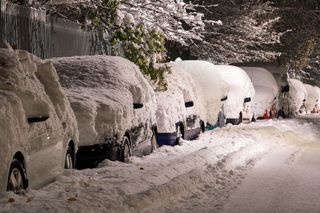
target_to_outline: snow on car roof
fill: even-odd
[[[274,91],[274,93],[278,93],[279,89],[278,85],[276,81],[271,72],[270,73],[267,69],[259,67],[240,67],[247,73],[251,80],[254,86],[254,87],[259,86],[271,87]]]
[[[74,110],[76,115],[80,132],[80,145],[90,145],[102,142],[108,137],[112,136],[118,133],[121,138],[127,129],[150,120],[155,124],[155,96],[152,87],[144,77],[137,66],[125,58],[113,56],[97,55],[93,56],[80,56],[56,58],[50,59],[56,68],[63,86]],[[133,110],[133,103],[142,103],[144,107],[140,110]]]

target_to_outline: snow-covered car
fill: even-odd
[[[120,57],[96,55],[97,56],[87,56],[56,58],[50,59],[54,64],[60,78],[61,83],[65,90],[77,119],[80,135],[79,149],[77,153],[77,162],[78,168],[89,167],[94,167],[100,162],[105,159],[128,161],[130,155],[144,155],[149,153],[157,146],[156,135],[156,101],[153,89],[136,65],[124,58]]]
[[[266,69],[259,67],[240,67],[245,70],[252,82],[255,90],[255,94],[252,100],[252,110],[255,115],[257,119],[263,118],[264,112],[265,114],[266,110],[269,115],[270,111],[273,116],[277,115],[278,103],[279,87],[275,79],[272,74]]]
[[[228,98],[225,102],[224,106],[224,110],[226,118],[227,123],[237,124],[242,122],[246,123],[250,122],[254,119],[254,115],[251,109],[251,101],[254,96],[255,92],[254,87],[249,77],[245,71],[239,67],[234,66],[230,65],[215,65],[214,68],[216,70],[220,73],[222,79],[228,84],[229,88],[228,95],[227,93]]]
[[[202,130],[204,133],[206,120],[206,115],[204,111],[203,99],[200,87],[192,78],[189,74],[184,71],[177,63],[168,63],[164,64],[160,64],[157,66],[168,66],[171,72],[166,74],[165,79],[167,83],[167,90],[163,91],[156,91],[157,105],[157,125],[158,145],[172,145],[179,144],[181,138],[182,139],[191,140],[196,138]]]
[[[28,187],[38,188],[52,181],[57,176],[61,174],[65,168],[73,168],[75,161],[78,139],[78,132],[75,117],[67,98],[64,94],[63,90],[59,83],[57,75],[51,63],[47,63],[32,55],[25,51],[19,50],[14,50],[5,42],[0,42],[0,143],[0,193],[7,190],[17,192]]]
[[[289,111],[294,114],[306,114],[305,101],[306,103],[307,95],[307,91],[302,82],[296,79],[288,79],[289,89],[289,98],[288,96],[289,102]]]
[[[307,114],[314,113],[318,113],[319,109],[318,108],[319,92],[318,88],[309,84],[303,84],[307,92],[306,107],[306,112]]]
[[[199,94],[202,94],[203,100],[203,108],[202,112],[206,118],[207,122],[205,123],[206,127],[211,128],[217,124],[219,111],[222,109],[222,100],[224,100],[228,97],[226,97],[228,89],[228,85],[223,81],[218,71],[214,69],[215,66],[211,63],[206,61],[198,60],[186,60],[184,61],[176,61],[171,63],[182,68],[185,72],[190,74],[193,79],[199,84],[201,90]]]

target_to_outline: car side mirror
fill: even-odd
[[[244,100],[244,103],[251,102],[251,98],[250,97],[246,97]]]
[[[35,117],[31,117],[27,119],[27,120],[29,124],[34,123],[42,122],[46,121],[49,117],[50,116],[39,116]]]
[[[187,108],[195,106],[194,105],[193,101],[187,101],[189,102],[185,102],[185,107]]]
[[[143,108],[143,104],[141,103],[133,103],[133,109],[138,109]]]
[[[228,99],[228,96],[224,96],[226,97],[221,98],[221,101],[224,101]]]

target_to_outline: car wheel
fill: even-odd
[[[131,149],[130,142],[128,138],[129,137],[124,136],[123,141],[123,146],[121,158],[120,160],[123,162],[127,162],[125,163],[129,162],[129,158],[131,157]]]
[[[205,132],[205,125],[203,121],[200,121],[200,126],[202,134],[203,133]]]
[[[69,146],[66,153],[65,162],[65,167],[63,168],[68,169],[74,169],[74,154],[71,148]]]
[[[151,152],[152,152],[157,149],[158,146],[157,141],[157,136],[155,131],[153,131],[153,134],[151,138]]]
[[[18,193],[22,190],[27,188],[25,172],[24,171],[23,165],[16,159],[15,158],[12,162],[10,167],[8,180],[7,187],[7,191],[13,191],[14,193]]]

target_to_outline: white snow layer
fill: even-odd
[[[307,99],[307,92],[302,82],[296,79],[288,79],[289,87],[289,93],[290,105],[293,109],[292,108],[293,112],[298,112],[300,107],[302,104],[304,99]]]
[[[230,125],[202,134],[198,140],[192,141],[183,141],[183,145],[173,147],[164,145],[146,157],[133,157],[129,163],[115,162],[107,160],[101,163],[100,168],[95,169],[66,171],[57,181],[39,190],[27,190],[26,195],[19,196],[8,192],[5,197],[0,200],[1,211],[8,212],[107,212],[115,213],[120,212],[215,212],[221,209],[253,164],[260,158],[266,154],[284,147],[298,146],[316,140],[317,136],[315,127],[311,124],[295,120],[267,120],[245,125],[234,126]]]
[[[314,107],[317,102],[318,104],[319,94],[317,88],[309,84],[303,84],[307,92],[307,96],[306,103],[307,113],[311,113],[311,112]]]
[[[240,68],[244,69],[250,78],[253,84],[255,90],[255,94],[253,98],[252,99],[252,110],[255,114],[256,117],[262,117],[265,111],[266,110],[270,110],[271,107],[273,103],[274,97],[278,98],[279,90],[278,84],[277,83],[272,74],[267,70],[263,68],[257,67],[242,67]]]
[[[239,114],[243,108],[244,99],[248,97],[253,98],[255,94],[255,90],[253,85],[249,77],[246,72],[242,69],[238,67],[229,65],[215,65],[214,68],[216,70],[220,73],[222,80],[226,82],[229,87],[228,98],[224,104],[224,110],[226,118],[239,118]]]
[[[30,169],[35,165],[28,165],[29,160],[36,159],[35,153],[30,152],[30,140],[35,138],[44,133],[48,129],[43,129],[43,125],[29,125],[26,118],[45,116],[49,116],[45,126],[54,131],[63,129],[64,144],[66,148],[68,142],[72,139],[76,144],[78,141],[78,130],[74,114],[68,101],[58,81],[58,78],[55,70],[51,64],[47,63],[25,51],[8,48],[0,48],[0,122],[0,154],[1,158],[0,165],[0,179],[7,177],[9,168],[14,154],[18,151],[22,152],[26,158],[26,162]],[[57,165],[61,166],[60,171],[54,171],[51,178],[61,172],[64,166],[64,156],[60,156],[59,162],[54,161],[56,159],[49,159]],[[0,191],[5,190],[7,181],[0,180]],[[42,183],[37,183],[30,179],[29,186],[35,186]]]
[[[162,91],[156,92],[157,104],[157,129],[159,133],[171,133],[176,131],[176,123],[181,121],[186,123],[186,118],[191,115],[197,115],[202,121],[206,122],[206,114],[204,106],[204,102],[202,93],[198,83],[193,80],[189,73],[185,72],[183,68],[173,63],[169,63],[165,64],[159,64],[159,66],[169,66],[171,71],[170,73],[166,73],[165,79],[168,85],[167,91]],[[186,108],[185,103],[192,101],[195,106]],[[193,128],[199,127],[199,118],[196,127]]]
[[[222,80],[219,73],[214,69],[215,66],[211,63],[206,61],[196,60],[188,60],[184,61],[169,62],[175,66],[180,67],[187,73],[189,73],[196,82],[200,85],[201,91],[203,95],[204,101],[204,108],[206,116],[208,123],[213,124],[217,122],[218,115],[221,105],[221,100],[226,94],[228,89],[226,84]]]
[[[153,124],[156,123],[156,104],[155,95],[152,88],[140,71],[138,67],[128,60],[120,57],[95,55],[97,56],[81,56],[50,59],[56,68],[60,78],[61,83],[65,90],[76,116],[80,133],[80,145],[90,145],[102,143],[109,137],[117,135],[120,139],[124,136],[125,131],[148,121]],[[133,110],[133,103],[143,103],[143,108]]]

